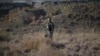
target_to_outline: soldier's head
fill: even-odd
[[[51,22],[51,18],[49,16],[48,21],[49,22]]]

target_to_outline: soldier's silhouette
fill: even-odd
[[[48,18],[48,21],[46,29],[47,31],[47,36],[45,36],[49,38],[52,39],[54,30],[54,24],[51,20],[51,18]]]

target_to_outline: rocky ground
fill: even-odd
[[[51,3],[49,4],[43,4],[42,6],[38,7],[30,8],[26,7],[13,9],[7,14],[3,15],[3,17],[0,17],[0,56],[85,56],[100,56],[100,33],[100,5],[92,2],[88,2],[90,3],[61,3],[60,5],[60,3],[56,5]],[[44,37],[45,33],[45,29],[48,17],[51,17],[53,22],[54,22],[55,26],[55,30],[52,42],[51,43],[47,43],[47,39]]]

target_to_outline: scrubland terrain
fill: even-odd
[[[74,3],[60,3],[56,5],[57,4],[48,3],[44,4],[39,7],[28,8],[28,7],[19,8],[15,8],[11,10],[10,11],[10,12],[2,17],[0,17],[0,56],[100,56],[100,6],[99,2],[98,4],[93,2],[83,3],[76,3],[72,2]],[[55,25],[55,29],[52,42],[51,43],[47,43],[47,39],[45,37],[45,31],[47,20],[48,17],[52,17],[52,21],[53,21]]]

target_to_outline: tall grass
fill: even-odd
[[[19,35],[21,36],[19,37],[16,35],[15,34],[12,38],[14,39],[9,43],[10,49],[10,51],[13,53],[13,51],[20,51],[22,54],[24,56],[26,52],[27,53],[28,52],[27,56],[28,55],[33,56],[65,56],[72,55],[85,56],[83,55],[89,56],[94,55],[99,56],[99,50],[100,52],[99,48],[100,40],[99,36],[100,37],[99,33],[91,32],[83,33],[85,32],[71,34],[63,33],[63,32],[61,33],[55,32],[53,36],[52,44],[56,44],[53,46],[52,45],[47,43],[47,40],[44,36],[45,33],[43,32],[35,32],[37,33],[32,33],[20,34],[22,35],[18,34]],[[55,46],[61,44],[65,45],[64,49],[58,48]],[[13,40],[17,40],[17,42],[15,41]],[[17,54],[20,55],[18,52]],[[16,55],[16,54],[12,54],[15,55]]]

